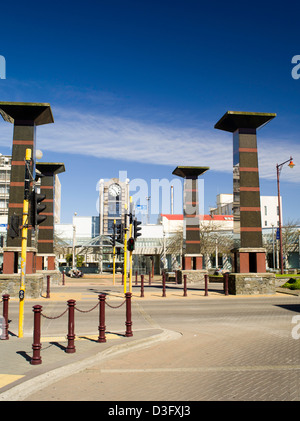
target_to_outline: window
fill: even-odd
[[[267,206],[264,206],[264,213],[266,217],[267,214]]]
[[[266,222],[266,219],[264,223],[266,228],[268,225],[267,221]]]
[[[121,214],[121,202],[117,202],[113,201],[115,202],[109,202],[108,205],[108,215],[111,217],[116,216],[114,217],[119,217]]]

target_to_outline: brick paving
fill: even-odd
[[[27,401],[34,400],[41,401],[45,400],[121,401],[298,401],[300,397],[300,341],[292,338],[292,317],[300,313],[299,297],[278,295],[274,297],[225,297],[184,301],[161,301],[140,300],[133,307],[134,316],[142,318],[151,327],[171,329],[182,334],[179,339],[159,343],[141,350],[126,353],[96,364],[57,382],[28,397]]]

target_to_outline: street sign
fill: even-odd
[[[279,228],[277,228],[276,233],[276,240],[280,240],[280,233]]]
[[[147,210],[147,205],[136,205],[136,210],[139,211],[143,210]]]

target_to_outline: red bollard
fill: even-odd
[[[187,296],[187,276],[185,273],[184,278],[184,292],[183,296]]]
[[[62,274],[62,284],[64,287],[65,283],[65,269]]]
[[[140,297],[144,297],[144,275],[141,275],[141,293]]]
[[[46,298],[50,298],[50,277],[51,276],[47,275],[47,291]]]
[[[166,297],[166,283],[165,276],[165,272],[163,272],[162,282],[163,284],[163,290],[162,297]]]
[[[138,273],[136,270],[135,277],[135,284],[137,287],[138,283]]]
[[[75,336],[74,332],[75,322],[74,313],[76,301],[72,299],[67,301],[69,309],[68,314],[68,336],[67,334],[68,344],[65,352],[68,353],[75,353],[76,351],[74,340],[75,340]]]
[[[31,364],[33,365],[37,365],[42,363],[42,360],[40,354],[41,344],[40,340],[41,332],[41,316],[42,306],[38,305],[34,305],[36,306],[33,306],[34,318],[33,342],[32,346],[33,352],[33,356],[31,360]]]
[[[100,294],[98,297],[100,303],[99,318],[99,324],[98,331],[99,329],[99,334],[97,342],[102,343],[106,342],[105,329],[106,328],[105,323],[105,305],[106,295],[104,294]]]
[[[149,271],[149,286],[151,286],[151,271]]]
[[[209,278],[208,274],[206,274],[204,275],[205,281],[205,294],[203,295],[208,296],[208,278]]]
[[[225,296],[228,296],[229,295],[228,290],[228,275],[229,277],[228,273],[224,273],[223,276],[223,285]]]
[[[1,340],[7,340],[9,339],[8,332],[8,306],[9,298],[10,298],[9,294],[4,294],[3,296],[2,294],[3,306],[3,329],[2,333]]]
[[[126,292],[128,293],[125,293],[126,301],[126,323],[125,321],[126,327],[126,331],[125,335],[126,337],[130,337],[133,336],[132,329],[131,310],[131,298],[132,294],[130,292]]]

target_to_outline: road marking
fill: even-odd
[[[154,320],[152,318],[144,309],[139,303],[135,302],[132,304],[137,308],[139,312],[142,316],[149,324],[151,327],[156,328],[161,328],[159,324]]]
[[[18,375],[4,374],[0,374],[0,388],[1,388],[23,377],[25,376],[23,375]]]

